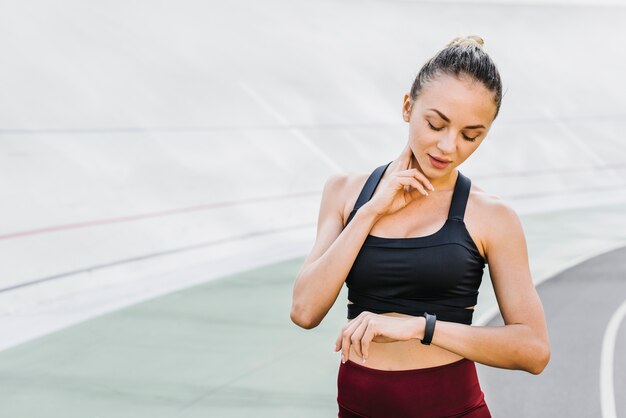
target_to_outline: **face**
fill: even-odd
[[[493,95],[483,84],[465,76],[459,78],[448,75],[440,75],[422,87],[421,93],[414,102],[409,95],[404,95],[403,118],[409,125],[409,145],[413,152],[412,167],[417,167],[429,178],[435,179],[447,177],[476,150],[488,133],[496,111]],[[439,163],[431,157],[441,160],[449,161],[449,163]]]

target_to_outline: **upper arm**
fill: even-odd
[[[518,216],[510,206],[499,199],[494,199],[489,204],[489,219],[485,241],[490,275],[500,310],[505,324],[520,323],[530,325],[538,332],[547,333],[543,309],[542,305],[532,279],[530,271],[527,246],[522,226]]]
[[[346,186],[348,179],[348,175],[344,174],[333,174],[327,180],[323,189],[318,218],[317,223],[317,233],[315,242],[301,269],[305,269],[309,264],[315,261],[324,254],[340,234],[343,229],[343,212]]]

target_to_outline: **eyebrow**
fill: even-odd
[[[435,112],[443,119],[447,122],[449,123],[450,121],[448,117],[436,109],[432,108],[427,110],[431,110]],[[482,125],[470,125],[468,126],[467,126],[463,129],[471,129],[486,128]]]

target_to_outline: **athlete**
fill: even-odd
[[[294,282],[291,320],[306,330],[318,326],[333,305],[344,283],[348,288],[348,320],[337,337],[335,351],[342,353],[337,378],[338,417],[402,418],[407,417],[491,417],[476,371],[474,363],[541,374],[550,359],[550,346],[543,308],[531,278],[525,236],[517,214],[505,201],[481,189],[457,168],[480,147],[500,109],[503,89],[498,69],[484,49],[481,36],[456,37],[423,65],[403,101],[402,117],[408,124],[408,142],[398,157],[366,174],[334,174],[326,181],[321,200],[316,241]],[[488,269],[503,320],[504,326],[472,326],[472,319],[485,264]]]

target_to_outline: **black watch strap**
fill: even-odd
[[[424,312],[423,316],[425,317],[426,321],[424,337],[421,341],[421,343],[426,345],[430,345],[433,337],[435,327],[436,319],[436,314],[431,314]]]

